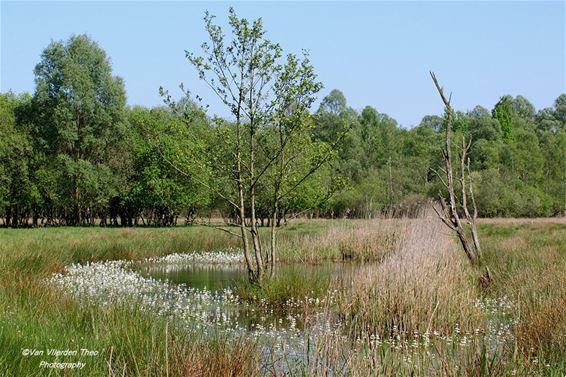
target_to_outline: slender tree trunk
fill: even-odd
[[[257,271],[257,282],[261,284],[264,273],[264,268],[261,251],[261,244],[257,227],[256,218],[255,196],[254,171],[255,147],[254,136],[255,138],[254,131],[255,126],[253,123],[254,120],[252,116],[250,127],[250,162],[249,166],[250,172],[249,171],[250,185],[250,213],[251,231]]]
[[[250,248],[245,221],[245,207],[242,180],[240,169],[241,165],[241,161],[238,153],[237,161],[238,179],[237,177],[238,183],[239,211],[239,215],[240,219],[239,222],[243,249],[247,267],[248,271],[248,276],[251,282],[255,280],[255,276],[253,268],[253,265],[250,254]]]
[[[473,209],[472,221],[471,225],[472,233],[472,237],[478,258],[482,258],[482,252],[478,234],[477,227],[477,222],[478,212],[474,194],[473,189],[473,184],[471,178],[471,174],[470,163],[468,159],[468,165],[467,167],[469,180],[470,178],[469,190],[472,201]],[[489,277],[491,281],[491,275],[487,269]]]
[[[240,89],[240,100],[238,107],[236,118],[236,168],[238,196],[238,212],[240,219],[239,223],[244,255],[248,272],[248,277],[250,281],[254,281],[256,277],[253,269],[253,265],[250,253],[250,248],[245,221],[245,201],[242,177],[242,173],[241,140],[241,122],[240,124],[242,93]]]
[[[12,226],[14,227],[18,227],[19,225],[19,212],[17,204],[15,207],[14,205],[14,210],[12,214]]]
[[[74,199],[73,218],[74,225],[81,225],[81,218],[80,195],[80,190],[78,186],[78,178],[76,174],[74,174],[73,179],[73,190],[72,194]],[[80,160],[81,156],[80,150],[82,141],[82,132],[84,119],[80,113],[77,116],[77,138],[74,144],[74,161],[76,164]]]
[[[6,227],[10,227],[11,223],[11,214],[12,210],[10,206],[8,206],[6,210],[5,219],[5,225]]]
[[[258,108],[255,97],[255,82],[254,84],[256,64],[251,57],[255,55],[255,42],[252,42],[249,52],[250,60],[246,67],[249,75],[248,99],[249,129],[249,184],[251,233],[257,271],[256,272],[257,283],[261,285],[264,273],[264,267],[260,237],[257,227],[255,183],[255,133],[257,125],[256,112]]]
[[[278,202],[276,199],[274,202],[273,210],[270,227],[270,252],[268,260],[269,260],[269,272],[271,278],[275,275],[275,265],[276,243],[276,221],[278,206]]]
[[[462,191],[462,207],[467,221],[471,228],[472,238],[473,245],[476,257],[481,258],[481,248],[477,228],[477,208],[473,191],[473,186],[471,176],[470,161],[467,155],[471,145],[471,139],[467,145],[464,138],[462,141],[462,147],[460,163],[461,175],[460,180]],[[473,206],[473,216],[470,212],[468,208],[468,189]]]
[[[279,123],[279,138],[280,148],[279,165],[278,167],[279,171],[275,181],[272,214],[270,232],[270,250],[269,263],[270,277],[275,276],[276,243],[276,231],[275,227],[278,226],[278,222],[277,218],[279,210],[279,203],[281,199],[281,185],[283,180],[285,163],[285,147],[286,143],[284,139],[283,127]]]
[[[478,235],[477,228],[476,224],[474,222],[472,225],[472,238],[476,253],[478,257],[481,257],[481,248]]]

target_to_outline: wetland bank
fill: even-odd
[[[46,362],[82,362],[87,365],[77,375],[243,375],[372,375],[548,375],[564,369],[562,354],[562,311],[554,306],[560,290],[547,291],[546,286],[561,287],[562,276],[556,273],[566,265],[563,224],[487,224],[480,227],[485,239],[487,260],[498,278],[486,292],[478,286],[477,279],[451,237],[437,237],[442,225],[430,219],[384,220],[296,221],[281,230],[283,267],[280,274],[260,291],[235,275],[241,268],[242,259],[230,235],[208,227],[164,229],[73,229],[0,230],[6,242],[2,246],[2,349],[5,353],[2,364],[7,374],[23,370],[25,375],[38,375],[35,360],[22,356],[21,348],[52,349],[86,348],[100,352],[97,357],[84,358],[60,357]],[[344,262],[341,254],[352,250],[344,245],[355,240],[362,251],[354,261]],[[220,276],[223,283],[213,287],[203,276]],[[530,262],[527,270],[518,267]],[[532,249],[542,250],[537,256]]]

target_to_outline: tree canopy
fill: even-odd
[[[233,115],[230,119],[211,118],[190,96],[157,108],[127,107],[123,81],[113,74],[110,60],[102,48],[88,36],[79,35],[47,45],[34,71],[36,87],[33,94],[0,93],[0,213],[3,226],[66,225],[137,225],[170,226],[185,218],[189,223],[199,216],[223,217],[230,223],[242,216],[251,225],[281,225],[289,216],[352,217],[407,214],[437,196],[443,188],[434,171],[442,167],[442,134],[446,124],[446,115],[427,114],[418,126],[407,130],[382,111],[368,105],[360,110],[351,108],[344,94],[336,89],[329,91],[316,111],[311,109],[322,86],[307,55],[285,55],[281,46],[267,39],[261,21],[249,22],[230,13],[234,39],[227,39],[209,15],[205,25],[211,38],[200,55],[186,54],[202,79],[208,78],[212,88]],[[491,109],[477,106],[469,111],[453,111],[454,154],[462,138],[471,141],[469,156],[480,216],[553,216],[566,212],[566,94],[560,94],[550,108],[536,109],[525,97],[504,95]],[[240,196],[238,182],[243,184]]]

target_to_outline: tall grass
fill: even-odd
[[[539,373],[537,369],[522,365],[519,360],[515,359],[511,356],[490,352],[488,344],[479,338],[475,338],[465,346],[456,341],[451,343],[444,340],[434,340],[426,347],[420,345],[415,347],[412,341],[408,342],[408,346],[385,341],[378,341],[368,338],[357,341],[349,341],[333,333],[329,333],[310,345],[312,350],[310,358],[298,367],[300,375],[311,376],[326,376],[330,375],[347,376],[398,376],[402,377],[465,376],[473,377],[484,376],[543,376],[545,372]]]
[[[39,361],[85,362],[85,369],[72,371],[72,375],[88,376],[202,376],[211,373],[215,375],[246,376],[253,375],[258,369],[258,351],[253,343],[246,340],[236,341],[220,337],[211,339],[197,333],[175,328],[175,324],[139,311],[120,307],[104,308],[79,304],[68,300],[57,292],[42,288],[33,283],[20,286],[20,291],[2,292],[0,323],[0,376],[41,376],[64,375],[62,370],[40,368]],[[68,357],[38,356],[27,356],[22,353],[24,349],[45,349],[74,350],[83,348],[98,352],[97,356],[72,356]]]
[[[485,241],[486,248],[491,251],[486,255],[486,262],[491,266],[496,279],[492,288],[488,293],[492,296],[507,295],[513,298],[517,303],[516,339],[518,351],[531,361],[542,364],[556,365],[560,370],[566,372],[566,225],[535,223],[527,225],[514,225],[505,227],[490,225],[485,225],[480,228],[486,236]]]
[[[389,252],[394,249],[400,237],[404,220],[390,219],[375,219],[373,220],[355,220],[329,221],[323,229],[315,227],[314,231],[304,232],[300,237],[293,231],[293,227],[283,230],[279,235],[279,261],[284,262],[294,262],[299,261],[307,263],[317,263],[323,261],[355,261],[360,262],[379,261]]]
[[[81,263],[100,260],[135,259],[152,256],[158,256],[178,252],[204,251],[221,249],[238,246],[238,239],[230,235],[208,227],[187,227],[154,229],[142,228],[121,229],[117,228],[77,228],[63,227],[61,228],[14,229],[0,229],[0,265],[4,267],[0,273],[7,271],[28,271],[32,273],[37,273],[44,269],[50,270],[62,264]]]
[[[315,333],[308,328],[304,354],[299,358],[283,353],[272,356],[282,368],[274,369],[264,357],[271,351],[247,339],[229,339],[221,335],[205,335],[179,328],[174,322],[130,309],[81,305],[44,285],[43,279],[68,264],[110,259],[136,259],[173,253],[224,249],[238,246],[238,239],[212,228],[136,229],[60,228],[25,230],[0,229],[0,376],[46,376],[65,375],[64,371],[38,368],[39,358],[21,355],[24,348],[86,348],[99,351],[99,356],[80,359],[87,364],[85,369],[67,374],[82,376],[240,376],[268,375],[431,376],[563,376],[566,368],[566,226],[559,224],[480,224],[485,259],[494,277],[494,284],[485,292],[478,287],[476,272],[468,264],[449,232],[434,216],[427,215],[423,220],[320,221],[293,224],[280,230],[279,246],[281,262],[317,263],[325,260],[350,260],[367,262],[349,283],[339,283],[326,277],[306,277],[300,274],[280,276],[262,289],[241,293],[257,297],[269,297],[270,304],[276,306],[290,297],[308,295],[324,296],[327,289],[340,290],[337,305],[326,306],[327,328]],[[499,319],[511,323],[505,330],[512,340],[494,348],[495,338],[486,335],[490,327]],[[502,296],[514,305],[502,318],[495,318],[482,304],[488,301],[500,306]]]
[[[356,332],[368,332],[387,337],[394,333],[412,336],[414,332],[431,334],[435,331],[445,334],[451,334],[457,325],[461,331],[473,331],[481,326],[481,314],[475,304],[480,296],[473,279],[474,274],[466,260],[462,256],[447,229],[434,214],[428,213],[423,218],[415,220],[406,220],[402,225],[401,237],[396,246],[395,250],[385,256],[381,263],[365,266],[350,290],[346,290],[339,308],[347,320],[351,322]]]
[[[305,300],[321,298],[326,296],[330,288],[330,276],[317,274],[307,275],[298,271],[291,271],[289,272],[276,274],[273,278],[267,280],[260,286],[244,281],[238,282],[235,288],[235,292],[241,299],[266,305],[279,309],[285,309],[304,304]]]
[[[236,245],[233,239],[214,229],[196,228],[156,229],[51,228],[24,230],[1,229],[0,237],[0,376],[52,376],[68,374],[84,376],[202,376],[211,373],[220,376],[247,376],[256,374],[258,369],[258,352],[253,343],[219,338],[205,338],[201,335],[177,330],[174,325],[144,313],[120,308],[106,309],[94,306],[82,306],[47,287],[43,280],[52,273],[61,271],[66,264],[109,259],[134,259],[177,252],[187,252],[199,250],[216,250]],[[44,350],[49,349],[84,349],[98,351],[98,356],[84,357],[25,356],[22,352],[26,349]],[[87,365],[82,369],[69,371],[39,367],[41,361],[82,361]]]

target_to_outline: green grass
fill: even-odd
[[[34,301],[26,305],[19,300],[4,309],[1,319],[0,336],[0,347],[2,354],[0,361],[0,374],[18,376],[40,376],[63,375],[60,370],[39,368],[40,361],[82,362],[86,364],[85,369],[72,371],[71,375],[84,376],[133,375],[182,375],[186,363],[195,368],[195,375],[206,374],[206,363],[212,365],[212,371],[224,364],[227,368],[243,370],[242,376],[256,369],[254,344],[245,344],[241,347],[230,348],[226,339],[204,339],[199,334],[177,331],[164,321],[140,312],[118,308],[106,310],[96,307],[80,307],[76,304],[68,302],[54,294],[35,292],[24,299]],[[73,356],[56,358],[52,356],[22,356],[22,350],[26,348],[44,349],[87,349],[98,352],[95,356]],[[221,367],[218,375],[227,374]],[[229,357],[235,357],[233,362],[228,361]],[[248,354],[243,359],[241,354]]]
[[[132,259],[169,254],[168,253],[215,250],[238,246],[238,239],[232,236],[209,227],[147,228],[100,228],[96,227],[82,228],[61,227],[61,228],[13,229],[0,229],[0,263],[7,264],[16,269],[20,268],[29,269],[48,268],[58,264],[83,263],[88,261],[122,259]]]
[[[330,286],[331,278],[328,274],[307,274],[303,271],[291,270],[284,273],[277,273],[272,279],[266,279],[264,283],[260,286],[245,281],[238,283],[235,289],[235,293],[244,300],[261,303],[273,307],[284,310],[291,306],[308,306],[308,302],[304,302],[303,298],[321,298],[325,297]]]
[[[22,349],[65,349],[77,347],[99,351],[99,356],[88,358],[78,357],[88,365],[81,371],[74,370],[72,375],[87,376],[110,375],[108,363],[116,375],[168,375],[163,365],[168,364],[179,369],[173,375],[202,375],[209,370],[218,375],[248,375],[257,369],[257,353],[253,353],[255,345],[244,342],[237,346],[231,346],[223,339],[203,339],[197,335],[169,329],[175,340],[166,356],[164,345],[166,322],[138,312],[116,308],[112,310],[81,306],[46,287],[41,280],[53,273],[62,271],[65,265],[93,261],[127,259],[132,260],[175,253],[219,250],[239,246],[239,239],[211,227],[193,226],[169,228],[136,228],[62,227],[27,229],[0,229],[0,376],[47,376],[64,374],[56,369],[40,369],[38,365],[42,358],[22,355]],[[318,234],[325,230],[325,222],[292,225],[281,232],[285,240],[295,239],[295,235]],[[274,283],[272,293],[279,292]],[[53,361],[54,357],[47,357],[45,361]],[[268,229],[262,228],[266,238]]]
[[[238,360],[243,352],[251,352],[251,346],[230,348],[220,338],[214,344],[208,339],[201,339],[196,335],[170,329],[169,350],[165,351],[166,322],[143,313],[117,308],[110,310],[93,307],[83,307],[46,287],[41,280],[54,272],[61,271],[66,264],[111,259],[135,259],[178,252],[215,250],[237,246],[237,240],[215,229],[204,227],[184,227],[164,229],[74,228],[63,227],[32,229],[0,229],[0,376],[39,376],[62,375],[60,370],[39,368],[40,360],[55,361],[55,357],[23,356],[22,349],[66,349],[83,348],[98,351],[99,355],[92,357],[71,357],[66,359],[87,363],[83,370],[74,370],[71,374],[80,376],[133,375],[167,375],[166,363],[177,376],[185,368],[184,363],[193,364],[195,376],[210,367],[238,368],[237,364],[231,364],[227,358],[233,356],[243,369],[239,375],[244,376],[254,368],[254,357],[250,354],[246,361]],[[220,368],[218,375],[227,374]]]
[[[82,228],[0,229],[0,376],[52,376],[65,375],[60,370],[38,369],[39,358],[22,355],[22,348],[42,348],[67,349],[77,347],[99,351],[99,356],[78,358],[87,365],[82,371],[73,371],[67,375],[90,376],[124,375],[133,376],[196,376],[205,374],[244,376],[256,374],[259,362],[257,345],[244,340],[234,343],[221,338],[204,338],[198,334],[179,330],[173,324],[143,313],[116,307],[112,309],[81,305],[44,286],[42,279],[54,272],[60,272],[66,264],[111,259],[136,259],[179,252],[215,250],[238,246],[238,238],[209,227],[155,228]],[[480,353],[466,360],[455,359],[447,350],[444,369],[439,370],[442,375],[507,376],[515,369],[518,375],[565,375],[566,366],[566,225],[534,224],[481,224],[480,231],[485,256],[484,261],[490,268],[495,279],[493,285],[481,295],[494,298],[507,296],[517,303],[516,341],[512,348],[494,360]],[[318,221],[295,222],[281,230],[279,239],[280,257],[286,261],[319,262],[325,260],[342,260],[345,243],[355,238],[362,245],[360,259],[379,260],[385,255],[383,248],[375,246],[376,240],[383,240],[383,232],[377,237],[359,237],[385,229],[363,221]],[[306,277],[292,273],[279,276],[261,288],[247,285],[239,287],[239,293],[253,301],[261,299],[274,306],[282,305],[289,297],[322,296],[331,282],[325,277]],[[361,374],[369,367],[385,360],[394,360],[379,367],[383,375],[395,375],[388,366],[401,364],[390,351],[377,355],[366,350],[350,365]],[[338,352],[341,340],[324,347],[321,352]],[[426,366],[417,375],[432,375]],[[354,253],[360,248],[348,249],[347,253]]]
[[[484,225],[479,229],[484,235],[485,263],[490,266],[495,278],[493,285],[487,293],[492,297],[506,295],[518,302],[517,346],[519,351],[531,359],[536,359],[541,363],[550,363],[563,373],[566,371],[566,226],[557,224],[534,224],[530,225],[500,226]]]

